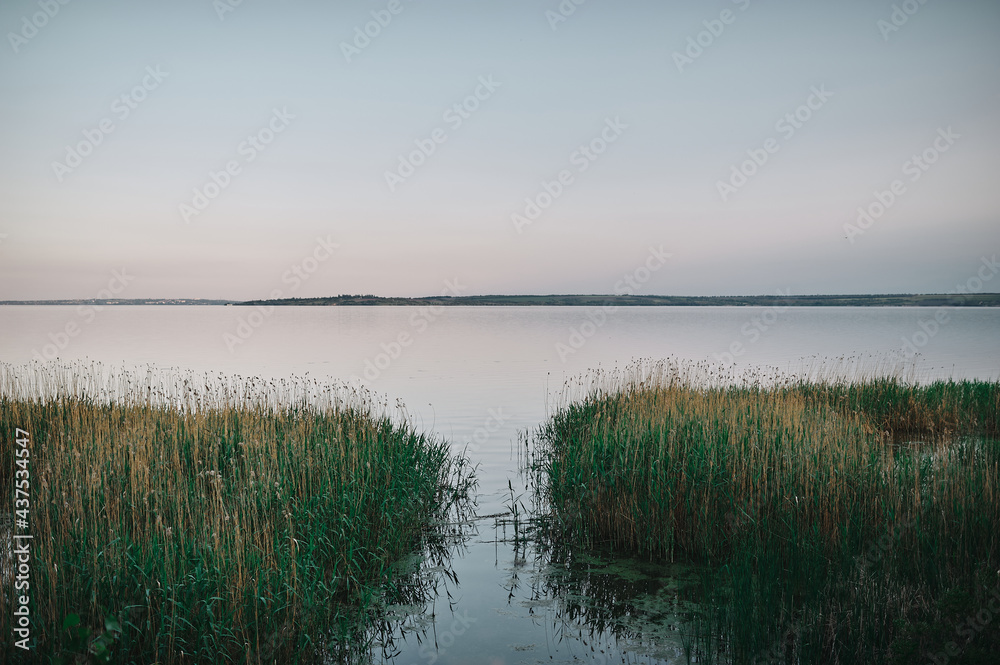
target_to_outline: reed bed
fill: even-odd
[[[446,443],[418,433],[368,394],[301,378],[279,381],[147,371],[110,371],[97,364],[64,366],[35,364],[17,367],[0,364],[0,486],[12,497],[15,427],[31,433],[31,530],[35,550],[31,573],[33,631],[38,654],[68,653],[70,638],[61,628],[66,617],[77,613],[96,636],[117,621],[111,662],[303,662],[329,660],[350,651],[363,630],[365,611],[402,578],[394,569],[452,509],[468,503],[474,483],[467,458],[452,455]],[[12,587],[0,584],[0,630],[11,635]]]
[[[963,621],[989,606],[993,592],[1000,594],[1000,383],[975,381],[916,383],[899,374],[844,377],[830,372],[805,378],[773,372],[734,376],[730,370],[668,361],[636,364],[621,373],[594,373],[570,387],[575,393],[538,432],[530,464],[540,502],[550,513],[563,543],[645,555],[660,560],[706,564],[714,571],[706,586],[706,614],[698,620],[711,622],[700,662],[848,663],[929,662],[930,655],[946,653],[950,641],[959,652],[946,662],[989,663],[1000,643],[1000,616],[966,632]]]

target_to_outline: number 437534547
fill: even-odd
[[[28,490],[29,486],[29,472],[28,467],[30,458],[29,439],[29,433],[17,427],[16,432],[17,447],[15,464],[18,468],[15,473],[17,480],[15,484],[16,491],[15,498],[15,512],[18,519],[27,520],[29,504]]]

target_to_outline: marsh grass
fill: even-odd
[[[648,556],[658,560],[706,564],[715,572],[703,603],[711,610],[696,621],[710,624],[701,653],[718,653],[721,649],[729,662],[915,662],[955,641],[962,654],[948,662],[974,662],[1000,645],[1000,617],[970,635],[957,636],[959,623],[985,607],[994,588],[1000,589],[1000,383],[974,381],[917,383],[900,376],[871,373],[846,379],[831,372],[805,379],[776,373],[734,376],[723,369],[669,362],[636,364],[621,373],[594,373],[571,387],[576,392],[538,432],[530,463],[539,502],[552,516],[554,534],[566,544]]]
[[[467,458],[452,455],[446,443],[418,433],[367,394],[304,379],[277,381],[147,372],[109,372],[99,365],[33,365],[18,367],[0,365],[0,486],[12,497],[14,430],[18,427],[31,433],[31,532],[34,536],[31,591],[37,654],[56,654],[64,647],[58,628],[67,615],[78,612],[87,624],[102,628],[107,617],[117,618],[123,628],[115,650],[115,662],[300,662],[341,658],[364,650],[366,612],[388,595],[403,596],[404,602],[420,600],[395,564],[425,544],[439,522],[469,502],[474,484]],[[0,631],[11,635],[11,586],[0,587]]]

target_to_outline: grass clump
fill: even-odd
[[[367,395],[306,380],[274,381],[136,373],[105,375],[99,366],[0,366],[0,486],[12,497],[15,427],[30,432],[33,636],[40,654],[55,654],[66,648],[62,627],[66,617],[77,615],[99,634],[109,620],[120,626],[110,662],[304,662],[334,658],[354,648],[364,632],[364,611],[398,581],[393,565],[414,550],[448,511],[469,501],[474,482],[466,458],[452,456],[446,443],[429,438],[396,421]],[[13,601],[7,579],[0,587],[0,629],[10,635]]]
[[[980,613],[1000,591],[1000,474],[1000,383],[979,381],[916,383],[893,377],[807,380],[777,376],[724,377],[674,363],[637,364],[621,375],[596,375],[580,400],[563,406],[539,431],[532,466],[541,502],[549,508],[560,536],[570,544],[645,555],[654,559],[709,564],[714,572],[707,604],[714,619],[713,638],[723,637],[725,661],[738,662],[906,663],[954,650],[948,662],[971,662],[1000,645],[1000,612]],[[963,621],[980,616],[972,630]]]

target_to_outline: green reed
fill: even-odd
[[[1000,645],[1000,615],[972,634],[960,633],[962,620],[988,606],[991,592],[1000,590],[1000,383],[976,381],[917,383],[894,376],[804,379],[778,375],[733,377],[702,368],[662,363],[637,365],[618,375],[597,374],[585,380],[581,397],[564,405],[538,432],[531,462],[539,502],[549,510],[561,538],[572,545],[645,555],[653,559],[708,564],[715,573],[705,603],[714,624],[702,650],[716,652],[721,638],[730,662],[847,663],[926,662],[953,642],[961,653],[948,662],[974,662]]]
[[[76,613],[97,632],[111,616],[123,627],[113,650],[115,662],[282,662],[319,660],[347,651],[363,630],[365,610],[400,579],[394,568],[452,509],[468,501],[474,481],[466,458],[453,456],[445,442],[426,437],[393,418],[367,394],[305,380],[280,381],[135,372],[106,373],[100,366],[0,366],[0,486],[12,497],[14,430],[19,427],[31,434],[31,527],[35,548],[31,584],[37,653],[53,655],[66,649],[67,636],[60,628],[65,617]],[[11,587],[0,584],[0,631],[11,635]]]

